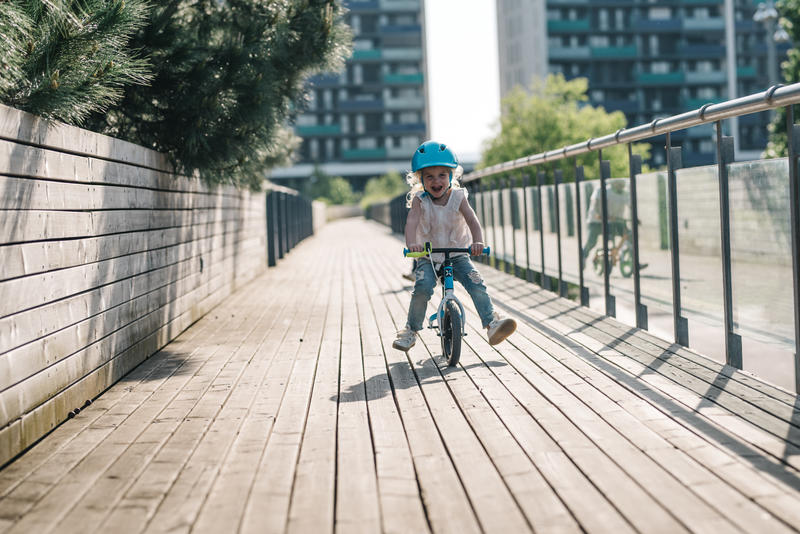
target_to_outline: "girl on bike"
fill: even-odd
[[[407,196],[410,209],[406,220],[405,237],[408,250],[412,252],[422,252],[424,242],[431,242],[434,247],[444,248],[449,247],[470,248],[472,255],[481,255],[484,247],[481,225],[467,199],[466,190],[460,186],[459,180],[463,172],[454,152],[444,144],[428,140],[417,148],[412,158],[412,171],[406,177],[411,189]],[[516,330],[516,322],[509,318],[500,318],[494,309],[481,275],[475,268],[467,254],[456,254],[452,256],[454,278],[462,284],[471,297],[492,346],[500,343]],[[417,331],[421,330],[428,302],[433,294],[437,278],[433,268],[435,263],[437,270],[443,259],[442,254],[432,254],[430,259],[419,259],[415,271],[415,283],[411,299],[406,326],[398,332],[392,348],[407,351],[415,344]]]

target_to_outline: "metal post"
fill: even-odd
[[[481,220],[484,225],[488,222],[487,218],[486,201],[486,197],[485,188],[482,182],[478,181],[478,185],[481,195]],[[482,263],[489,264],[489,256],[481,256],[480,258]],[[492,242],[491,245],[491,249],[494,249],[496,243]],[[488,236],[484,236],[485,240]]]
[[[719,189],[721,253],[723,292],[723,314],[725,334],[725,344],[726,364],[742,369],[742,350],[741,337],[734,333],[731,269],[731,247],[729,205],[729,189],[727,165],[734,161],[733,137],[722,135],[722,121],[716,121],[716,133],[717,141],[716,145]]]
[[[516,278],[520,276],[520,270],[517,261],[516,227],[515,225],[519,218],[519,205],[515,198],[515,191],[514,189],[515,179],[510,177],[509,182],[509,192],[511,219],[512,252],[512,264],[513,274]]]
[[[277,215],[275,207],[276,203],[275,204],[276,193],[271,191],[266,194],[267,224],[267,256],[268,266],[274,266],[277,264],[276,257],[276,221]]]
[[[542,207],[542,186],[545,179],[545,175],[544,171],[539,171],[537,174],[537,185],[538,207],[538,220],[540,236],[541,262],[540,286],[549,290],[550,290],[550,286],[549,279],[545,273],[545,262],[544,239],[543,214]]]
[[[608,222],[607,181],[610,177],[610,162],[602,159],[602,150],[598,150],[598,154],[600,170],[600,180],[602,215],[602,239],[604,270],[603,269],[604,281],[605,313],[611,317],[616,317],[615,302],[615,297],[611,294],[610,283],[610,262],[608,244],[609,233]]]
[[[636,315],[636,324],[637,328],[644,329],[648,329],[648,319],[646,306],[641,303],[640,276],[639,240],[638,229],[639,221],[638,216],[637,175],[641,173],[642,164],[641,160],[641,156],[632,154],[632,145],[628,143],[628,149],[630,176],[629,182],[630,202],[632,225],[633,274],[635,311]]]
[[[282,259],[286,251],[285,244],[286,246],[285,235],[285,208],[284,199],[285,193],[281,192],[278,192],[276,201],[277,207],[276,213],[277,219],[277,223],[276,227],[278,235],[278,259]]]
[[[528,211],[528,197],[529,175],[525,174],[521,177],[522,185],[524,218],[525,251],[526,261],[525,281],[532,282],[532,274],[530,266],[529,230]]]
[[[681,314],[681,307],[679,253],[677,197],[677,188],[676,171],[682,167],[681,147],[672,147],[669,132],[666,136],[668,174],[668,199],[669,231],[672,273],[673,313],[675,342],[683,346],[688,346],[688,322]]]
[[[493,245],[491,250],[495,252],[491,255],[492,267],[497,268],[498,264],[497,253],[498,255],[498,242],[497,237],[495,220],[494,191],[490,189],[489,193],[489,197],[490,203],[489,202],[491,225],[492,223],[492,241]]]
[[[794,125],[794,118],[793,105],[788,105],[787,110],[787,141],[789,152],[789,177],[792,256],[794,306],[795,352],[795,391],[800,393],[800,185],[798,177],[798,156],[800,152],[800,126]]]
[[[499,180],[498,196],[499,208],[499,216],[498,216],[500,227],[501,238],[503,249],[503,271],[507,273],[510,272],[508,259],[506,238],[505,215],[506,211],[504,204],[504,192],[506,180],[504,177]]]
[[[576,208],[576,229],[579,264],[579,281],[580,301],[583,306],[589,306],[589,292],[585,285],[583,272],[585,267],[585,260],[583,254],[582,221],[582,212],[580,192],[580,185],[584,177],[584,169],[582,165],[575,165],[575,186]]]
[[[559,295],[563,297],[567,295],[567,287],[566,283],[563,279],[562,250],[561,236],[560,203],[560,194],[559,187],[563,178],[563,170],[556,168],[554,172],[555,204],[556,233],[557,235],[557,250],[558,272],[558,279]]]

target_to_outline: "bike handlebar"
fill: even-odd
[[[468,254],[471,253],[471,248],[432,248],[429,243],[425,243],[425,250],[421,252],[412,252],[405,248],[404,247],[403,253],[405,257],[410,257],[415,258],[424,257],[432,253],[459,253],[463,252]],[[489,255],[490,253],[490,247],[486,247],[482,250],[482,254]]]

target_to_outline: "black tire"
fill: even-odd
[[[630,247],[623,247],[620,254],[619,266],[620,272],[624,278],[628,278],[632,276],[633,272],[633,259],[632,252]]]
[[[458,307],[455,302],[449,301],[445,303],[441,327],[441,341],[443,354],[448,361],[448,366],[455,366],[459,362],[461,347],[462,325],[460,312]]]

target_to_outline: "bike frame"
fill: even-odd
[[[442,298],[439,304],[437,313],[430,316],[428,320],[428,328],[439,330],[439,335],[441,335],[441,320],[444,316],[444,309],[448,301],[453,301],[457,304],[461,318],[461,334],[466,336],[466,330],[465,311],[463,306],[455,295],[454,288],[454,280],[452,262],[450,255],[452,253],[470,253],[470,248],[432,248],[431,242],[426,242],[424,252],[411,252],[407,249],[404,249],[404,256],[417,258],[428,257],[430,260],[430,254],[435,253],[443,253],[445,257],[442,266],[442,276],[438,277],[442,283]],[[483,254],[490,254],[490,247],[484,247]],[[435,275],[435,267],[433,264]]]

